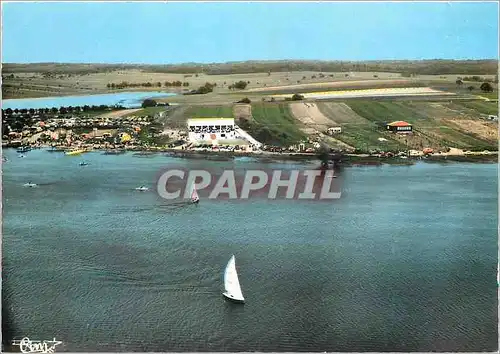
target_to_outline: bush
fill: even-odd
[[[202,94],[206,94],[212,92],[213,92],[213,88],[216,86],[216,82],[212,84],[207,82],[204,86],[199,87],[198,89],[189,91],[188,93],[184,93],[184,95]],[[186,86],[188,85],[183,85]]]
[[[304,96],[299,94],[294,94],[291,99],[291,100],[296,101],[305,99],[304,98]]]
[[[491,84],[486,82],[485,81],[482,85],[481,83],[480,89],[485,92],[492,92],[493,90],[493,88]]]
[[[248,82],[243,81],[239,81],[237,82],[232,85],[231,84],[232,88],[241,89],[245,89],[248,84],[246,83]]]
[[[242,99],[241,100],[236,102],[237,103],[241,103],[250,104],[251,102],[252,101],[248,98],[246,97]]]
[[[145,108],[149,107],[153,107],[157,106],[157,102],[155,100],[149,99],[147,99],[142,102],[142,107]]]

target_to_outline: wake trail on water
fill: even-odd
[[[149,291],[154,290],[154,291],[174,293],[182,292],[200,294],[216,294],[220,291],[211,286],[202,285],[198,285],[190,283],[182,284],[184,283],[170,284],[166,284],[157,280],[141,280],[136,278],[130,277],[117,276],[110,274],[103,274],[96,277],[95,279],[107,284],[123,286],[128,288],[143,289]]]
[[[158,210],[162,211],[169,210],[176,210],[192,206],[192,202],[175,202],[168,204],[156,205],[144,207],[133,206],[125,207],[127,206],[116,207],[110,210],[111,212],[122,213],[137,213]]]

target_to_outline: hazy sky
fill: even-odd
[[[197,3],[2,3],[2,61],[22,63],[35,62],[166,63],[195,62],[218,62],[248,60],[283,59],[355,60],[400,59],[473,59],[498,58],[498,3],[459,3],[455,2],[415,3]]]

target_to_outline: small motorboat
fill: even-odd
[[[21,146],[23,147],[19,147],[17,150],[17,152],[22,153],[30,151],[30,147],[26,146]]]
[[[36,184],[29,182],[27,183],[26,183],[22,186],[32,188],[34,187],[37,187],[37,184]]]
[[[27,156],[23,154],[20,154],[19,156],[18,154],[18,158],[23,158]]]
[[[148,191],[149,189],[149,188],[145,186],[141,186],[134,189],[137,191]]]
[[[79,163],[79,166],[86,166],[89,164],[84,161],[83,161]]]

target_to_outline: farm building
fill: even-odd
[[[327,133],[328,135],[332,135],[337,134],[342,132],[342,131],[341,127],[331,127],[327,129]]]
[[[193,118],[187,120],[188,128],[188,138],[190,142],[203,141],[213,141],[229,139],[235,139],[235,126],[233,118]]]
[[[412,131],[412,125],[406,122],[402,121],[396,121],[389,123],[386,125],[387,129],[388,130],[395,133],[411,133]]]

